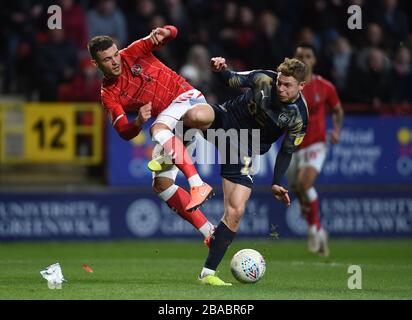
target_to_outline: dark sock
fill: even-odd
[[[232,231],[222,222],[220,222],[215,231],[213,235],[213,239],[211,240],[210,245],[209,253],[204,266],[209,269],[216,270],[218,266],[223,258],[226,252],[228,247],[232,242],[236,234],[237,233]]]

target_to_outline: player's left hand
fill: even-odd
[[[333,129],[330,136],[330,140],[332,144],[337,144],[339,142],[340,138],[340,130],[336,129]]]
[[[150,34],[150,38],[155,46],[163,43],[164,40],[170,36],[171,32],[169,29],[163,28],[156,28],[155,30],[154,28]]]
[[[282,202],[287,206],[289,206],[291,202],[288,194],[288,190],[287,190],[281,186],[277,185],[272,185],[272,191],[276,199]]]
[[[227,69],[228,66],[227,66],[225,58],[221,57],[213,57],[210,62],[210,63],[212,70],[212,71],[217,72]]]

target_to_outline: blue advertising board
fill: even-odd
[[[339,144],[335,145],[328,144],[327,157],[322,171],[317,182],[321,184],[376,184],[382,183],[403,184],[412,183],[412,117],[346,117],[341,134],[341,140]],[[108,142],[107,151],[109,184],[113,186],[150,186],[152,173],[147,170],[146,165],[151,158],[153,146],[147,125],[140,135],[129,142],[122,140],[112,128],[108,128]],[[219,175],[220,167],[217,163],[217,152],[214,146],[200,137],[197,142],[194,160],[203,179],[210,184],[220,184],[221,180]],[[271,183],[273,169],[280,141],[255,162],[257,172],[254,178],[255,185],[267,185]],[[330,129],[330,118],[328,121]]]
[[[122,191],[70,193],[0,193],[0,240],[29,240],[54,239],[63,240],[108,239],[185,238],[202,239],[201,235],[187,222],[171,210],[154,193],[146,191]],[[356,194],[329,192],[321,194],[320,214],[323,225],[330,233],[331,237],[394,237],[405,236],[412,237],[412,194],[407,192],[382,192],[378,193],[358,192]],[[301,216],[298,202],[294,200],[289,208],[274,199],[270,192],[254,192],[247,204],[246,211],[241,223],[237,237],[272,239],[271,234],[278,233],[280,238],[305,237],[307,228],[305,220]],[[214,224],[219,224],[223,211],[223,198],[220,191],[216,196],[207,202],[202,209],[207,218]]]

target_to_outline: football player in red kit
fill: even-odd
[[[161,47],[177,35],[177,29],[173,26],[168,25],[161,28],[156,28],[147,36],[132,43],[126,48],[119,50],[111,37],[105,36],[98,36],[91,39],[88,44],[88,49],[94,63],[104,74],[101,90],[101,102],[114,128],[123,139],[129,140],[137,136],[141,130],[144,123],[152,116],[156,118],[150,130],[153,139],[156,143],[153,156],[158,156],[162,151],[173,159],[173,164],[166,170],[159,172],[153,173],[153,189],[168,206],[193,225],[207,238],[212,232],[214,227],[197,208],[212,195],[212,188],[201,179],[184,145],[173,133],[178,121],[184,118],[196,103],[206,102],[202,93],[192,87],[187,81],[161,62],[153,55],[152,51]],[[190,185],[190,194],[174,183],[179,169],[184,173]],[[137,116],[133,121],[129,122],[126,116],[126,112],[138,112]]]
[[[291,188],[297,196],[301,207],[302,213],[308,224],[308,250],[315,253],[325,256],[329,256],[328,237],[326,230],[322,226],[319,217],[319,201],[317,192],[314,186],[315,181],[322,168],[326,155],[326,127],[325,116],[328,106],[332,109],[333,128],[331,133],[330,140],[331,144],[338,144],[344,115],[340,100],[332,83],[313,73],[313,69],[316,63],[316,56],[314,47],[308,44],[303,44],[298,46],[295,53],[295,57],[303,62],[308,66],[309,72],[307,83],[302,92],[306,100],[309,112],[309,121],[305,137],[297,152],[294,153],[287,174],[287,178]]]

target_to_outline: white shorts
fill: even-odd
[[[162,123],[168,126],[173,131],[176,127],[177,123],[184,115],[189,110],[197,103],[207,103],[205,98],[199,90],[195,89],[192,89],[178,96],[167,108],[160,113],[152,125],[158,123]]]
[[[207,103],[205,98],[199,90],[195,89],[192,89],[178,96],[167,108],[160,113],[152,125],[152,126],[156,123],[162,123],[166,125],[173,131],[176,127],[177,123],[184,115],[189,110],[197,103]],[[164,171],[158,172],[153,172],[152,177],[165,177],[171,179],[175,181],[179,170],[174,164],[168,169]],[[163,148],[158,144],[156,144],[153,151],[152,156],[153,158],[158,156],[162,151],[163,153]],[[187,152],[191,154],[196,144],[189,143],[186,147]]]
[[[326,144],[323,142],[319,142],[308,146],[308,147],[299,150],[292,155],[292,159],[286,174],[287,179],[290,185],[293,185],[296,181],[300,170],[305,167],[312,167],[319,173],[320,173],[324,163],[326,156]]]

